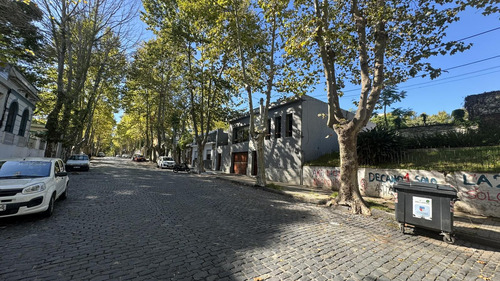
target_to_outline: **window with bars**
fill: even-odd
[[[277,116],[276,118],[275,116],[275,138],[281,138],[281,116]]]
[[[271,137],[271,119],[268,119],[267,122],[267,133],[265,137],[266,140],[269,140]]]
[[[293,135],[293,114],[287,114],[286,117],[286,127],[285,136],[288,137],[292,137]]]

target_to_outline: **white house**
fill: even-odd
[[[224,132],[223,129],[218,129],[209,132],[207,136],[207,142],[203,150],[203,156],[202,154],[205,169],[210,170],[221,170],[222,158],[222,149],[228,145],[228,133]],[[190,159],[193,166],[197,165],[196,159],[198,158],[197,144],[193,143],[189,152],[190,157],[187,159]]]
[[[40,100],[37,94],[38,92],[36,88],[28,82],[26,78],[13,66],[6,64],[0,67],[0,158],[36,156],[44,156],[45,143],[39,139],[30,136],[31,122],[36,102]]]

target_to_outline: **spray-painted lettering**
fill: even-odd
[[[495,188],[500,188],[500,176],[499,174],[495,175],[493,175],[492,179],[494,180],[490,181],[487,176],[483,174],[481,175],[474,174],[472,175],[463,174],[463,184],[467,186],[474,186],[484,184],[489,185],[487,186],[492,187],[496,184]],[[495,182],[493,184],[492,181],[493,181]]]
[[[500,202],[500,193],[491,193],[488,191],[484,192],[479,190],[479,187],[475,186],[472,190],[468,190],[466,193],[466,197],[467,199],[484,201],[484,200],[496,202]]]
[[[370,172],[368,176],[370,182],[376,181],[379,182],[390,182],[392,183],[401,181],[405,179],[409,179],[409,176],[394,175],[392,176],[385,174],[374,173]],[[431,178],[418,175],[415,175],[414,180],[418,182],[427,183],[432,183],[436,184],[438,183],[436,179],[435,178]]]

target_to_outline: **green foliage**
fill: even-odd
[[[0,62],[7,62],[16,65],[29,63],[30,64],[40,60],[42,58],[41,54],[43,42],[43,37],[37,24],[42,20],[42,11],[34,2],[10,0],[2,0],[0,4]]]
[[[458,124],[460,124],[464,122],[465,121],[464,119],[466,115],[466,111],[463,109],[456,109],[452,111],[451,116],[453,120],[453,123]]]
[[[380,168],[421,169],[430,169],[442,171],[458,171],[463,170],[479,172],[496,172],[500,167],[500,129],[489,127],[483,129],[480,125],[479,129],[470,128],[462,132],[452,131],[442,134],[424,135],[413,137],[399,137],[395,132],[382,129],[376,129],[366,132],[360,133],[358,139],[358,158],[360,165],[367,167]]]
[[[269,188],[280,191],[283,190],[283,189],[284,188],[279,185],[277,185],[273,183],[268,183],[267,182],[266,187]]]
[[[316,159],[305,163],[305,165],[310,166],[317,166],[336,167],[340,167],[340,156],[338,152],[334,152],[323,155]]]
[[[500,169],[500,146],[485,146],[483,147],[471,147],[449,148],[425,149],[408,150],[399,154],[391,161],[385,163],[381,166],[372,166],[379,168],[381,167],[391,169],[410,169],[433,170],[450,172],[459,171],[482,172],[498,172]]]
[[[376,127],[374,129],[362,132],[358,135],[358,143],[357,150],[359,163],[368,163],[375,165],[386,162],[389,160],[394,151],[398,151],[404,148],[402,144],[402,138],[397,135],[395,131]]]
[[[479,129],[466,129],[465,132],[450,132],[443,134],[438,134],[412,138],[408,140],[408,147],[412,148],[433,147],[464,147],[483,146],[500,145],[500,129],[492,127],[479,127]]]
[[[369,199],[365,200],[365,201],[370,209],[375,209],[387,212],[392,212],[395,210],[393,209],[392,209],[386,205],[382,203],[379,203],[375,201]]]
[[[377,105],[375,108],[375,110],[379,109],[383,109],[384,119],[386,128],[389,128],[389,123],[387,119],[387,107],[388,107],[397,102],[399,102],[406,97],[406,91],[404,91],[398,92],[397,87],[393,85],[389,85],[391,86],[386,86],[382,91]]]

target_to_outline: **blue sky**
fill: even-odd
[[[447,32],[447,39],[452,40],[462,39],[495,28],[499,29],[470,39],[463,42],[473,43],[472,48],[464,52],[450,56],[433,57],[430,61],[435,63],[435,67],[446,69],[466,64],[473,63],[469,65],[452,69],[433,80],[429,78],[417,78],[411,79],[405,83],[398,85],[398,89],[407,91],[407,97],[402,101],[393,105],[392,107],[410,108],[419,115],[424,112],[429,115],[444,111],[450,114],[454,109],[463,108],[465,96],[500,90],[500,24],[499,16],[483,16],[479,11],[470,11],[462,15],[461,20],[450,26]],[[347,86],[344,90],[345,96],[341,98],[341,108],[350,109],[354,108],[353,101],[359,98],[359,86]],[[311,95],[326,102],[326,94],[318,90]]]
[[[496,30],[480,35],[464,41],[473,44],[472,48],[464,52],[450,56],[440,56],[430,59],[434,66],[444,69],[453,68],[436,79],[424,78],[414,78],[398,86],[399,90],[405,90],[407,94],[406,98],[402,101],[393,105],[393,108],[401,107],[411,109],[419,115],[424,112],[429,115],[435,114],[441,111],[446,111],[449,115],[453,110],[464,107],[464,100],[466,96],[492,91],[500,90],[500,20],[498,15],[484,16],[477,10],[471,9],[461,15],[461,20],[451,25],[447,31],[447,40],[458,40],[497,28]],[[353,85],[347,85],[343,90],[345,94],[340,100],[342,109],[354,109],[353,101],[359,98],[359,86]],[[326,102],[326,95],[322,86],[318,85],[316,90],[308,94]],[[150,31],[145,31],[144,38],[154,37]],[[254,105],[258,101],[259,95],[255,96]],[[143,22],[139,24],[146,28]]]

